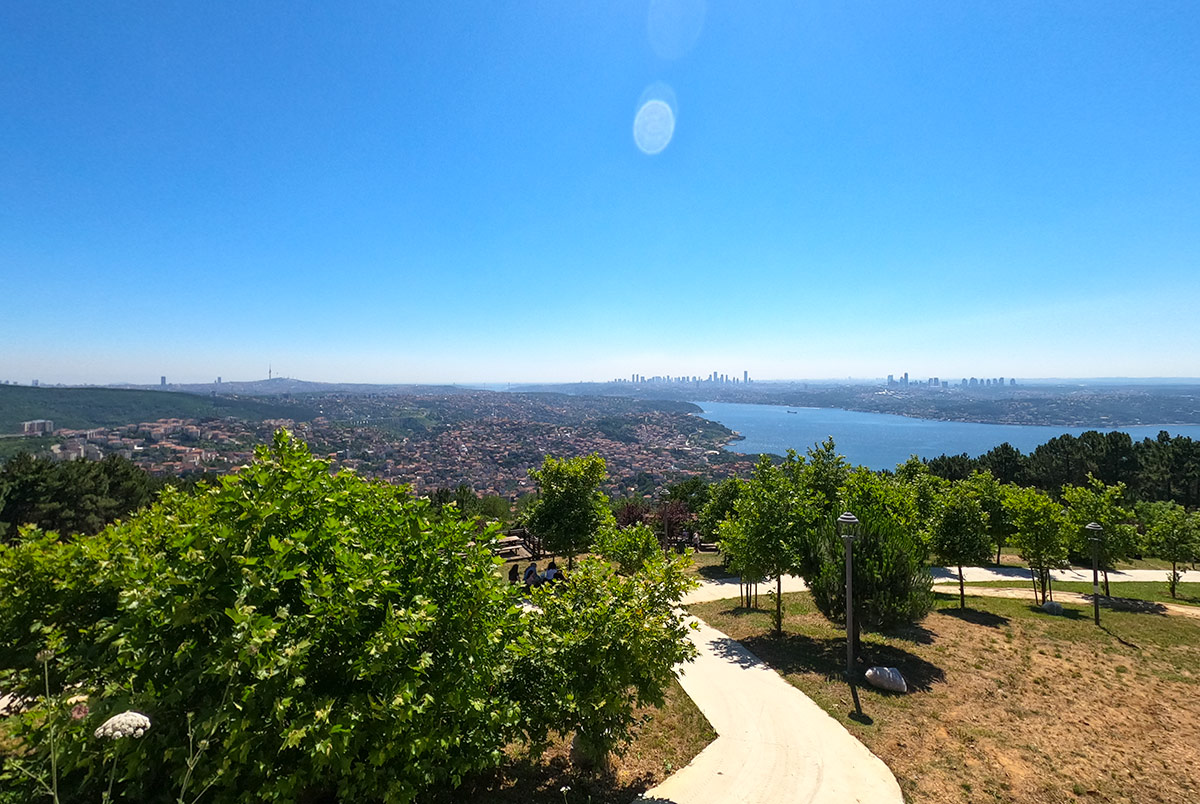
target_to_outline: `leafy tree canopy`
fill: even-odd
[[[0,540],[14,536],[19,525],[29,524],[67,536],[77,534],[95,534],[108,524],[147,505],[164,484],[121,456],[111,455],[99,461],[80,460],[56,462],[21,453],[0,468]]]
[[[531,470],[530,474],[539,487],[540,494],[528,514],[528,526],[551,552],[570,557],[572,564],[574,556],[590,547],[601,526],[614,524],[607,497],[598,489],[607,477],[604,459],[597,454],[592,455],[562,459],[546,456],[540,469]]]

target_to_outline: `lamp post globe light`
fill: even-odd
[[[844,545],[846,580],[845,586],[847,655],[846,676],[853,698],[856,712],[862,714],[856,688],[854,670],[854,635],[853,612],[852,561],[852,548],[859,522],[853,514],[846,512],[837,518],[837,528]]]
[[[1090,522],[1084,527],[1088,532],[1088,537],[1092,547],[1093,567],[1093,596],[1094,620],[1096,625],[1100,625],[1099,601],[1098,564],[1099,547],[1101,543],[1103,530],[1102,526],[1095,522]]]

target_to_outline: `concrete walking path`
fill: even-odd
[[[686,605],[738,597],[739,580],[735,577],[717,579],[700,578],[701,585],[684,596],[681,604]],[[1030,572],[1027,568],[1015,567],[965,567],[963,573],[967,582],[984,581],[1011,581],[1015,583],[1030,583]],[[1108,578],[1111,583],[1130,582],[1166,582],[1167,570],[1139,570],[1111,571]],[[1051,572],[1055,581],[1092,582],[1091,569],[1073,568],[1066,570],[1058,570]],[[935,584],[950,581],[958,582],[957,569],[933,567],[931,571]],[[805,591],[807,587],[803,579],[795,576],[784,576],[782,586],[783,593]],[[775,589],[775,582],[764,582],[759,585],[760,600]]]
[[[855,804],[904,804],[900,789],[890,769],[840,724],[738,642],[697,619],[698,629],[689,636],[700,651],[696,661],[683,667],[680,683],[719,735],[691,763],[642,796],[644,800],[669,804]]]
[[[1030,582],[1031,574],[1027,567],[963,567],[964,580],[968,582],[981,581],[1013,581]],[[1111,583],[1128,582],[1166,582],[1167,570],[1130,569],[1122,571],[1109,571],[1108,578]],[[1090,568],[1074,567],[1069,569],[1052,571],[1053,581],[1071,581],[1092,583],[1092,572]],[[957,568],[930,568],[936,582],[947,580],[958,581]],[[1102,583],[1104,576],[1102,572],[1100,578]]]

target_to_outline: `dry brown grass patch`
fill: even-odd
[[[893,664],[919,682],[917,691],[903,696],[863,689],[862,706],[871,723],[850,721],[851,699],[841,676],[842,635],[814,611],[807,593],[785,596],[788,612],[783,639],[770,638],[770,614],[730,608],[730,600],[690,607],[694,613],[743,642],[848,727],[893,769],[910,803],[940,802],[1159,802],[1185,804],[1200,801],[1200,689],[1200,623],[1191,618],[1124,612],[1104,612],[1104,629],[1096,629],[1084,607],[1068,605],[1065,617],[1053,617],[1033,610],[1027,601],[975,598],[966,612],[957,610],[957,597],[939,596],[939,608],[916,629],[886,637],[867,636],[872,663]]]

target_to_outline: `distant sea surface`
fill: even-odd
[[[1160,430],[1200,440],[1200,425],[1143,425],[1114,428],[1007,425],[941,421],[827,408],[802,408],[760,404],[695,402],[703,411],[703,416],[740,433],[744,440],[730,442],[726,449],[745,454],[773,453],[782,455],[790,448],[802,454],[810,447],[830,436],[834,438],[838,451],[852,463],[875,469],[893,469],[912,455],[927,458],[964,453],[975,457],[1006,441],[1026,454],[1046,441],[1066,433],[1078,435],[1089,430],[1128,432],[1135,441],[1156,437]]]

